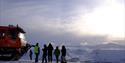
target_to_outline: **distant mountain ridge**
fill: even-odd
[[[125,46],[123,45],[116,44],[112,43],[106,43],[108,44],[104,44],[92,45],[85,45],[73,46],[67,46],[70,48],[75,48],[75,46],[78,50],[78,48],[82,49],[80,48],[85,49],[93,49],[91,50],[100,49],[104,49],[111,50],[109,49],[118,50],[125,50]]]
[[[112,49],[121,50],[121,49],[125,50],[125,46],[112,43],[107,43],[109,44],[102,44],[94,46],[93,48],[98,49]]]

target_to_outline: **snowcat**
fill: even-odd
[[[7,26],[0,26],[0,62],[1,60],[4,61],[13,61],[18,60],[27,52],[30,47],[30,46],[26,40],[25,39],[25,33],[26,33],[22,28],[17,25],[18,26],[9,25]]]

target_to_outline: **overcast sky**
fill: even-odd
[[[71,45],[72,44],[76,45],[77,44],[81,44],[83,45],[87,43],[88,44],[99,44],[107,42],[111,42],[125,44],[125,11],[125,0],[0,0],[0,25],[6,25],[11,24],[15,25],[17,24],[21,27],[26,31],[26,37],[29,42],[34,44],[35,42],[46,43],[51,42],[59,44],[67,44]]]

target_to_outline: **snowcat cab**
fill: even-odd
[[[10,25],[8,26],[0,26],[0,60],[8,60],[6,61],[13,60],[17,60],[19,59],[23,56],[24,52],[25,54],[30,47],[29,46],[29,45],[25,39],[25,35],[24,37],[25,31],[24,30],[17,25],[17,26]]]

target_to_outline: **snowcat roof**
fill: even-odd
[[[26,33],[23,29],[18,26],[8,25],[10,26],[0,26],[0,31],[4,31],[11,30],[15,30],[22,33]]]

